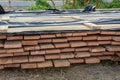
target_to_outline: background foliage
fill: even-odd
[[[31,6],[27,9],[30,10],[43,10],[51,8],[51,6],[48,2],[48,0],[36,0],[35,7],[32,3]]]
[[[75,5],[74,7],[71,1],[72,0],[68,0],[68,3],[62,6],[63,9],[77,9],[84,8],[84,7],[88,5],[84,3],[84,0],[75,0]],[[97,0],[99,1],[98,4],[98,8],[120,8],[120,0],[113,0],[113,2],[111,3],[105,3],[101,0]],[[90,4],[95,5],[96,5],[96,0],[91,0]]]
[[[79,9],[84,8],[89,4],[86,3],[85,5],[84,0],[75,0],[75,5],[73,5],[72,0],[67,0],[69,1],[62,6],[61,5],[61,9]],[[51,8],[54,8],[52,6],[54,5],[50,5],[48,2],[48,0],[36,0],[36,3],[34,7],[31,3],[31,5],[28,10],[43,10]],[[99,8],[120,8],[120,0],[113,0],[113,2],[111,3],[103,3],[103,1],[101,0],[99,0],[98,7]],[[96,3],[96,0],[91,0],[90,4],[94,5],[95,7]]]

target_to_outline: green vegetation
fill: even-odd
[[[84,0],[75,0],[75,4],[73,6],[73,2],[72,4],[71,0],[69,0],[68,3],[67,3],[61,7],[64,9],[77,9],[84,8],[84,7],[88,5],[86,4],[84,4]],[[103,1],[101,0],[99,0],[98,7],[99,8],[120,8],[120,0],[113,0],[113,2],[111,3],[103,3]],[[96,0],[91,0],[90,4],[95,5],[96,5]]]
[[[68,1],[68,2],[61,7],[64,9],[72,9],[73,8],[72,4],[73,5],[71,1],[69,0]]]
[[[113,2],[111,3],[103,3],[102,0],[99,0],[98,8],[120,8],[120,0],[113,0]],[[95,0],[91,0],[93,1],[91,3],[95,5],[95,1],[94,3]]]
[[[68,0],[68,2],[64,5],[61,7],[64,9],[79,9],[84,7],[85,5],[84,4],[84,0],[75,0],[75,5],[70,1],[72,0]]]
[[[36,0],[36,2],[35,7],[32,3],[31,6],[27,9],[30,10],[43,10],[51,8],[51,6],[48,2],[48,0]]]
[[[85,8],[86,5],[87,7],[87,3],[84,3],[84,0],[75,0],[75,4],[72,3],[72,0],[68,0],[68,2],[67,2],[60,8],[65,9],[78,9]],[[48,0],[36,0],[36,4],[35,5],[31,4],[31,6],[27,9],[30,10],[43,10],[51,8],[53,8],[53,6],[48,3]],[[111,3],[103,3],[103,1],[101,0],[99,0],[98,7],[99,8],[120,8],[120,0],[113,0],[113,2]],[[95,5],[96,5],[96,0],[91,0],[90,4]]]

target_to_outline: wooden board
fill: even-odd
[[[42,27],[30,27],[16,28],[10,28],[6,31],[9,33],[19,32],[30,31],[51,31],[64,30],[89,30],[91,29],[87,27],[82,25],[75,25],[71,26],[56,26],[50,27],[52,26]]]
[[[84,23],[85,26],[91,29],[101,29],[101,25],[97,25],[93,23]]]
[[[47,18],[43,17],[18,17],[14,18],[6,17],[2,17],[1,20],[4,21],[9,20],[7,21],[14,22],[45,22],[49,21],[50,22],[54,22],[67,21],[74,21],[76,19],[68,18],[57,17],[53,18],[49,18],[45,17]]]
[[[0,26],[0,32],[7,32],[8,28],[8,26]]]
[[[101,25],[98,26],[101,26],[101,29],[109,29],[116,28],[120,29],[120,24],[105,24]]]
[[[88,21],[94,20],[105,19],[109,19],[109,18],[113,19],[117,19],[115,18],[120,19],[120,16],[118,15],[104,16],[102,16],[98,15],[100,16],[96,16],[90,15],[92,16],[88,15],[90,16],[85,15],[87,16],[83,15],[85,16],[81,15],[77,16],[63,16],[49,17],[50,18],[46,17],[41,17],[43,16],[39,17],[12,17],[12,19],[9,15],[5,15],[0,18],[1,21],[5,21],[8,20],[6,21],[17,22],[48,22],[46,21],[53,22],[67,21],[81,20],[90,20]]]

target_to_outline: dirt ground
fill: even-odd
[[[78,64],[76,65],[72,65],[71,67],[63,68],[54,68],[38,69],[26,70],[10,69],[0,70],[0,80],[120,80],[120,65],[106,65],[108,66],[101,64],[88,65],[84,64]]]

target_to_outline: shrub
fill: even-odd
[[[49,0],[36,0],[35,6],[33,5],[32,5],[27,9],[30,10],[43,10],[51,8],[51,6],[47,1]]]
[[[64,9],[72,9],[73,8],[72,3],[70,0],[69,1],[61,7]]]

